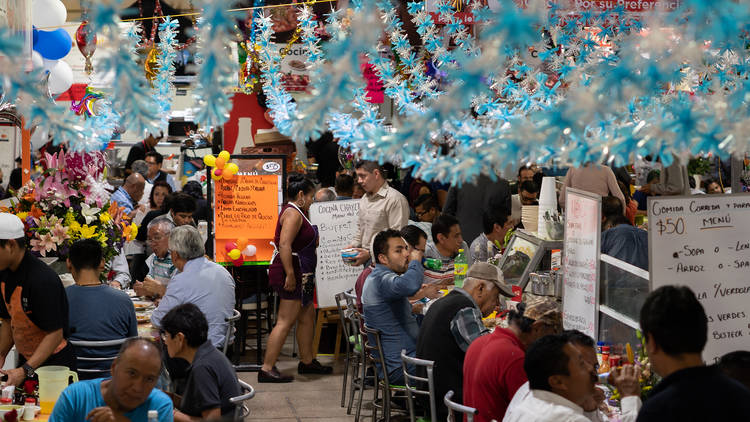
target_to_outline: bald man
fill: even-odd
[[[125,211],[132,218],[138,210],[139,205],[138,204],[143,195],[146,181],[144,177],[138,173],[133,173],[126,178],[124,184],[113,193],[111,197],[111,201],[117,202],[119,206],[123,207]]]
[[[316,193],[314,197],[314,202],[322,202],[333,201],[336,199],[336,195],[334,191],[328,188],[320,188]]]
[[[123,420],[146,421],[148,410],[156,410],[159,416],[158,421],[164,422],[173,420],[173,408],[171,399],[163,392],[154,388],[160,375],[161,365],[161,353],[154,343],[142,338],[133,338],[126,341],[111,366],[111,378],[103,378],[81,381],[70,385],[60,395],[49,418],[49,422],[80,421],[102,422]]]

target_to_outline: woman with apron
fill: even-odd
[[[288,180],[286,193],[288,203],[283,206],[278,221],[274,241],[275,249],[269,270],[269,284],[276,291],[280,298],[277,322],[269,336],[262,368],[258,374],[258,382],[293,382],[294,376],[280,374],[275,364],[288,334],[297,321],[296,335],[299,347],[300,361],[298,368],[299,374],[328,374],[332,372],[332,367],[322,365],[313,357],[313,341],[315,318],[315,311],[313,305],[314,281],[318,235],[317,227],[313,226],[307,218],[308,211],[313,201],[314,189],[313,183],[301,175],[291,175]]]

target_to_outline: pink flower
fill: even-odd
[[[32,247],[32,251],[40,252],[42,256],[46,256],[46,253],[52,251],[56,251],[57,247],[57,244],[54,240],[52,234],[38,234],[39,239],[32,239],[30,243],[31,243]]]
[[[50,231],[51,236],[52,234],[52,239],[56,244],[60,244],[71,238],[67,235],[68,227],[63,227],[59,221],[55,225]]]

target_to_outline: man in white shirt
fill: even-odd
[[[407,225],[409,216],[409,207],[407,199],[397,190],[389,186],[379,165],[373,161],[361,161],[355,165],[358,182],[365,191],[365,195],[360,199],[359,218],[359,230],[355,235],[352,247],[357,248],[359,253],[353,261],[354,265],[363,265],[371,259],[371,253],[372,241],[377,233],[388,229],[399,230]]]
[[[640,399],[639,371],[631,364],[612,370],[609,382],[616,387],[622,395],[621,406],[622,411],[620,417],[620,422],[635,422],[642,403]],[[579,350],[591,365],[598,368],[594,339],[577,330],[567,330],[561,334]],[[605,398],[603,390],[595,386],[593,393],[583,404],[584,415],[592,422],[602,422],[609,421],[609,417],[598,408]],[[515,408],[530,395],[529,382],[525,382],[517,391],[508,407],[508,411]]]
[[[530,392],[514,407],[507,410],[502,422],[590,422],[584,414],[583,404],[591,397],[597,378],[594,366],[586,360],[583,354],[563,335],[549,335],[538,340],[530,346],[525,355],[524,368],[529,381]]]

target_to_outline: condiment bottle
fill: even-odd
[[[610,346],[604,345],[606,346],[602,346],[602,364],[601,364],[598,372],[601,373],[605,373],[610,372]]]

